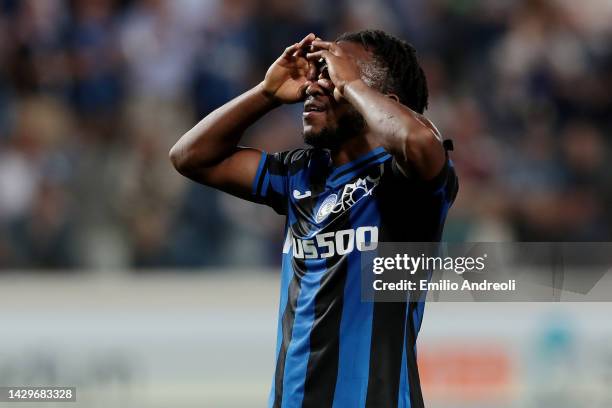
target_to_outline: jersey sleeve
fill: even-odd
[[[260,161],[256,175],[252,188],[253,201],[273,208],[278,214],[287,215],[289,180],[289,168],[291,151],[271,154],[263,152]]]
[[[453,162],[449,157],[448,153],[446,153],[446,159],[443,167],[439,173],[431,180],[421,180],[406,176],[394,158],[392,163],[393,173],[399,178],[403,179],[411,185],[411,187],[415,189],[425,196],[443,196],[445,200],[451,203],[454,201],[458,192],[459,185]]]

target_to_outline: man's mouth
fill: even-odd
[[[304,110],[303,117],[306,118],[314,117],[318,114],[321,114],[326,112],[328,108],[326,104],[318,100],[314,99],[310,99],[305,102],[304,106]]]

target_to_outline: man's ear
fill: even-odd
[[[388,93],[389,94],[385,94],[385,96],[390,98],[394,100],[399,103],[399,98],[396,94]]]

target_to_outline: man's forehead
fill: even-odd
[[[383,86],[386,76],[386,71],[383,66],[376,61],[374,53],[366,49],[362,43],[350,41],[337,41],[337,46],[347,53],[350,53],[357,61],[360,71],[362,80],[369,86],[379,89]]]
[[[358,58],[364,61],[368,61],[372,60],[373,56],[371,52],[366,49],[363,45],[356,42],[348,41],[340,41],[336,43],[340,48],[352,54]]]

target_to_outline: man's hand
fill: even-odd
[[[305,49],[315,40],[316,36],[311,33],[299,42],[287,47],[283,53],[269,68],[262,83],[262,88],[265,95],[274,99],[275,101],[286,104],[299,102],[304,99],[307,85],[307,78],[312,65],[307,61]]]
[[[316,51],[307,54],[307,59],[312,62],[323,59],[326,65],[329,77],[334,87],[333,91],[334,97],[339,102],[343,98],[345,85],[353,81],[361,80],[361,73],[356,58],[339,44],[331,42],[323,41],[319,39],[312,42],[312,46]],[[323,79],[318,82],[326,88],[330,89],[329,83]]]

